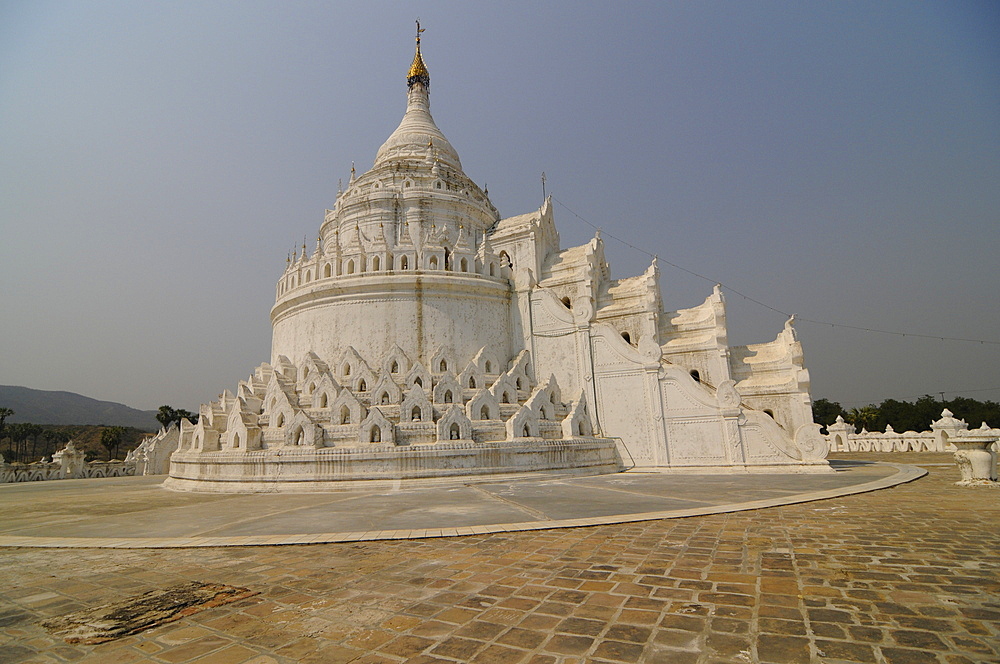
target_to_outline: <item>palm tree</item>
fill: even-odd
[[[38,437],[44,433],[44,429],[40,425],[34,424],[30,424],[27,431],[28,437],[32,438],[31,453],[29,456],[29,461],[35,459],[36,447],[37,447]]]
[[[4,436],[5,420],[9,417],[14,415],[14,411],[12,409],[5,407],[0,407],[0,440],[2,440]]]
[[[29,429],[32,425],[25,423],[16,423],[8,426],[8,435],[12,444],[9,448],[13,453],[15,463],[22,461],[22,452],[21,450],[22,444],[30,435]]]
[[[852,408],[847,414],[845,420],[855,425],[856,429],[864,429],[869,430],[873,427],[879,416],[879,409],[873,405],[869,405],[859,408]]]
[[[109,461],[113,459],[113,450],[116,452],[122,438],[126,432],[126,428],[119,426],[112,426],[104,429],[101,434],[101,444],[107,449],[109,457]]]

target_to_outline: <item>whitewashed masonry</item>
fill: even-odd
[[[808,375],[791,320],[772,342],[744,347],[728,347],[724,299],[718,287],[699,307],[664,311],[655,261],[641,276],[613,280],[600,236],[582,246],[561,249],[550,200],[535,212],[502,219],[486,193],[464,173],[459,156],[430,115],[430,77],[421,55],[419,39],[407,80],[407,109],[400,124],[378,151],[372,169],[351,179],[323,220],[315,250],[291,258],[276,287],[271,358],[235,389],[201,408],[198,425],[182,422],[167,485],[178,489],[225,491],[329,488],[342,480],[398,479],[543,470],[610,473],[627,466],[707,472],[759,471],[826,472],[828,445],[812,422]]]

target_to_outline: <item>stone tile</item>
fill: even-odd
[[[886,664],[938,664],[939,660],[936,653],[910,649],[886,647],[882,647],[881,652]]]
[[[430,639],[417,636],[407,635],[396,638],[378,648],[380,652],[405,658],[413,656],[435,644],[437,642]]]
[[[544,649],[547,652],[565,655],[582,655],[586,653],[594,642],[594,638],[564,634],[556,634],[545,644]]]
[[[892,639],[897,643],[902,646],[917,648],[925,650],[946,650],[947,646],[942,641],[936,634],[930,632],[907,630],[895,630],[891,632]]]
[[[600,642],[593,654],[593,657],[614,662],[641,662],[644,650],[642,644],[610,640],[605,640]]]
[[[529,653],[524,651],[497,645],[489,645],[470,660],[472,662],[486,664],[517,664],[524,661],[529,657]]]
[[[603,638],[614,640],[635,643],[644,643],[648,641],[652,634],[652,629],[648,627],[640,627],[632,625],[620,624],[616,624],[609,627]]]
[[[245,664],[259,655],[254,651],[239,645],[232,645],[220,650],[204,656],[193,661],[203,664]]]
[[[161,652],[155,656],[159,659],[174,664],[188,661],[199,658],[228,644],[228,641],[217,636],[207,636],[188,643],[170,648]]]
[[[456,659],[463,661],[469,661],[484,645],[483,641],[457,637],[449,637],[433,648],[429,651],[434,655]]]
[[[1000,565],[1000,533],[984,524],[1000,523],[1000,504],[985,502],[968,511],[969,492],[956,490],[953,467],[929,466],[930,476],[891,490],[784,507],[677,520],[455,538],[304,546],[104,551],[95,549],[50,550],[0,549],[0,657],[108,663],[150,661],[164,653],[177,662],[247,657],[256,664],[286,664],[307,658],[312,661],[401,662],[511,661],[556,664],[628,661],[640,649],[639,662],[758,664],[809,661],[960,664],[997,660],[1000,581],[985,571]],[[95,647],[58,642],[38,626],[48,611],[67,606],[94,607],[142,591],[185,580],[223,582],[259,590],[262,595],[190,616],[178,622]],[[478,645],[468,658],[440,655],[435,648],[462,646],[465,640]]]
[[[568,618],[555,627],[557,632],[562,633],[592,636],[596,636],[602,632],[605,628],[605,623],[601,621],[578,618]]]
[[[535,648],[545,640],[546,636],[543,632],[514,627],[495,639],[497,643],[513,646],[530,650]]]
[[[685,631],[700,632],[705,629],[707,622],[704,618],[694,616],[686,615],[669,614],[664,616],[660,623],[661,627]]]
[[[760,634],[757,639],[757,652],[761,663],[773,664],[799,664],[810,661],[811,657],[809,645],[809,639],[800,637],[768,634]]]
[[[822,639],[817,639],[815,643],[819,656],[835,660],[842,660],[850,662],[871,663],[878,663],[878,658],[873,647],[869,645],[842,641],[834,641]]]
[[[653,639],[654,643],[672,648],[689,650],[699,648],[701,638],[699,632],[681,631],[670,629],[664,629],[656,632]]]

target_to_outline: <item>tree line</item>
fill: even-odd
[[[12,408],[0,407],[0,453],[7,462],[31,463],[47,458],[73,440],[77,447],[85,452],[88,461],[122,458],[150,433],[133,427],[90,425],[42,425],[30,423],[10,423],[6,421],[16,413]],[[161,406],[156,419],[166,428],[184,418],[197,422],[198,416],[182,409],[175,409],[169,406]]]
[[[1000,402],[982,401],[960,396],[945,402],[926,394],[912,402],[888,399],[878,405],[871,404],[846,410],[837,402],[824,399],[815,400],[812,407],[814,421],[823,426],[823,431],[840,416],[847,422],[855,426],[856,430],[884,431],[888,424],[897,432],[929,430],[931,422],[940,419],[942,410],[946,408],[952,412],[956,418],[963,419],[968,423],[970,428],[977,428],[985,421],[988,426],[1000,427]]]

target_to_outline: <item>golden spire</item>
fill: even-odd
[[[416,22],[416,48],[414,58],[407,76],[407,81],[408,87],[412,87],[417,82],[421,83],[425,88],[429,88],[430,78],[429,73],[423,61],[420,50],[421,34],[426,29],[421,29],[419,19]]]

